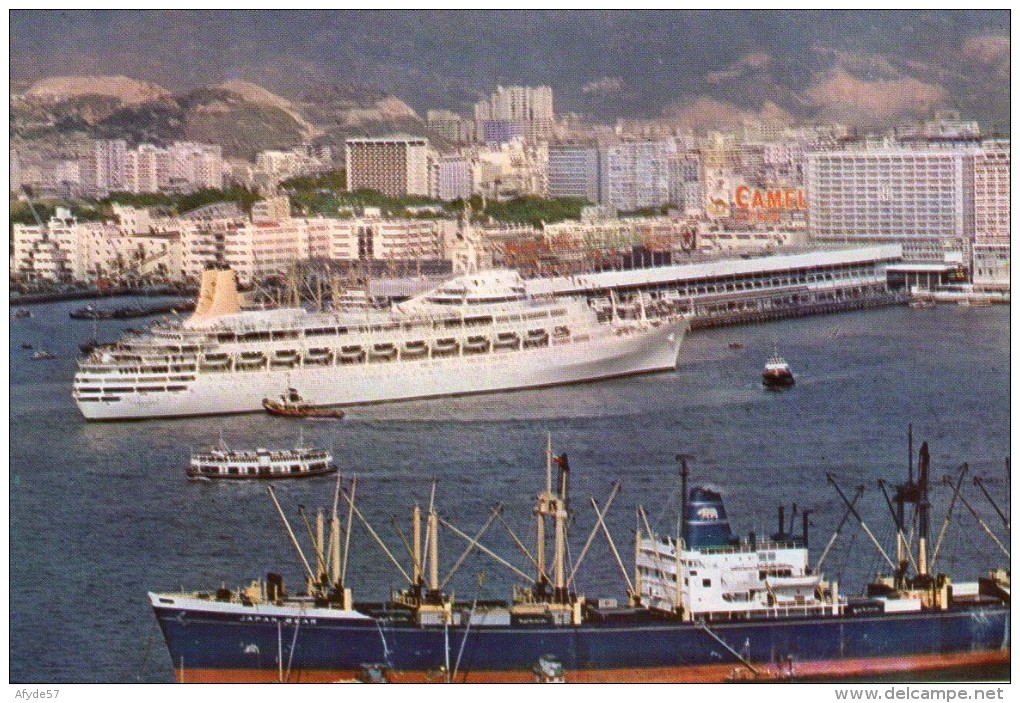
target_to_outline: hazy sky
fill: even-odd
[[[230,78],[248,79],[289,97],[298,97],[317,81],[360,84],[392,92],[421,113],[429,107],[465,108],[497,84],[552,84],[558,112],[576,111],[597,116],[657,116],[663,111],[693,123],[762,114],[778,117],[890,122],[949,108],[990,123],[1008,126],[1010,49],[1008,11],[816,11],[645,11],[641,12],[501,11],[11,11],[11,78],[19,82],[54,75],[128,75],[181,91]]]

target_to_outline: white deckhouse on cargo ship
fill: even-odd
[[[301,308],[242,312],[232,270],[205,270],[196,311],[187,321],[156,324],[142,337],[124,337],[116,346],[95,351],[78,365],[72,395],[85,418],[92,420],[134,419],[262,411],[263,400],[294,387],[310,406],[345,405],[531,388],[673,369],[688,322],[683,316],[649,319],[643,311],[633,319],[615,318],[604,323],[582,299],[537,300],[529,297],[517,272],[498,270],[464,275],[385,311],[309,312]]]

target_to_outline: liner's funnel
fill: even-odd
[[[231,315],[240,312],[240,302],[236,284],[235,273],[231,270],[222,270],[208,269],[203,271],[200,291],[195,311],[187,322],[187,326],[196,326],[204,321],[226,315]]]

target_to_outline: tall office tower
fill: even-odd
[[[884,147],[876,149],[816,152],[808,154],[807,191],[809,231],[815,239],[832,241],[879,240],[895,241],[903,244],[906,259],[940,261],[947,250],[963,250],[971,237],[966,225],[969,195],[965,186],[966,151]]]
[[[496,90],[488,98],[476,103],[474,111],[476,121],[480,123],[480,131],[484,131],[483,123],[490,121],[506,121],[516,123],[520,126],[522,135],[526,141],[536,141],[547,139],[552,132],[555,118],[553,107],[553,95],[551,87],[547,86],[497,86]]]
[[[354,138],[346,140],[346,162],[348,189],[354,191],[365,189],[375,190],[392,197],[411,195],[427,196],[429,192],[429,167],[430,151],[428,139],[404,135],[394,135],[380,138]]]
[[[600,192],[599,150],[596,144],[570,143],[550,143],[548,149],[548,197],[581,198],[593,203],[599,202]]]
[[[601,161],[601,202],[612,206],[619,211],[629,211],[650,207],[657,207],[669,203],[669,158],[676,153],[676,144],[672,140],[624,142],[603,147],[600,151]]]

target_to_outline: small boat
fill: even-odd
[[[928,299],[917,299],[913,300],[909,303],[909,307],[913,309],[930,309],[935,307],[935,301]]]
[[[296,448],[280,450],[261,448],[253,450],[232,450],[221,439],[218,445],[206,451],[193,453],[186,473],[189,478],[195,480],[208,480],[277,479],[307,477],[335,473],[337,469],[331,453],[325,450],[303,446],[303,434]]]
[[[767,361],[763,374],[763,383],[767,388],[774,389],[786,388],[794,385],[795,381],[794,376],[788,364],[783,358],[779,356],[778,352],[774,352],[773,356]]]
[[[32,356],[32,359],[37,360],[48,360],[57,358],[56,355],[46,350],[40,350],[36,351]]]
[[[263,399],[262,403],[265,410],[272,415],[295,418],[321,418],[342,419],[345,415],[344,410],[311,406],[306,402],[295,388],[288,388],[287,392],[280,396],[279,400]]]
[[[22,349],[29,350],[33,349],[33,345],[28,343],[22,343],[21,346]]]
[[[735,342],[730,342],[728,345],[729,349],[734,349],[734,350],[743,348],[743,344],[739,342],[733,341]]]
[[[31,318],[32,314],[31,311],[25,308],[19,308],[13,313],[13,317],[20,319]]]
[[[562,661],[557,656],[550,654],[541,656],[533,669],[536,683],[566,683]]]

